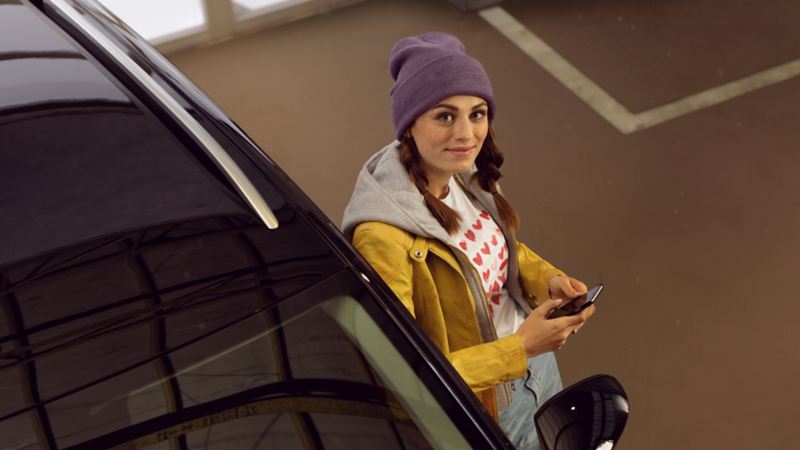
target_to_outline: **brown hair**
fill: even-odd
[[[491,127],[475,162],[478,171],[472,176],[483,190],[492,194],[501,220],[509,229],[518,229],[520,222],[519,216],[511,205],[498,190],[497,182],[502,176],[499,169],[504,160],[503,153],[496,144],[493,130]],[[426,205],[432,214],[447,232],[452,235],[458,231],[461,218],[459,214],[445,204],[427,189],[428,180],[421,167],[421,156],[412,137],[407,133],[402,136],[400,150],[401,160],[412,181],[423,196]]]

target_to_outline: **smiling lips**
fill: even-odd
[[[459,156],[466,156],[470,155],[474,147],[455,147],[453,148],[447,148],[446,151],[450,153],[452,153]]]

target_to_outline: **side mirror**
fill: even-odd
[[[565,389],[551,398],[540,407],[535,415],[536,430],[543,450],[612,450],[619,440],[626,424],[629,412],[628,400],[625,391],[616,379],[608,375],[595,375],[579,382]]]

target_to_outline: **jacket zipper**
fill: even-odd
[[[458,249],[449,245],[453,254],[457,260],[466,281],[473,293],[477,292],[478,296],[475,300],[476,304],[476,308],[480,308],[485,318],[484,322],[488,325],[489,338],[493,340],[497,340],[497,336],[493,321],[488,309],[488,300],[478,277],[480,276],[475,268],[463,253]],[[511,403],[512,397],[509,386],[513,389],[513,382],[504,382],[499,385],[502,389],[505,397],[504,401],[506,409]],[[484,343],[492,341],[487,341],[480,323],[481,321],[476,318],[481,337]],[[478,283],[478,287],[476,290],[476,283]],[[467,267],[467,272],[463,271]],[[496,399],[496,404],[499,400],[500,399]]]
[[[486,337],[496,340],[497,336],[493,321],[489,312],[487,304],[488,300],[483,289],[482,285],[477,285],[479,274],[472,264],[466,258],[460,250],[454,247],[450,246],[453,253],[458,261],[463,274],[468,285],[473,292],[479,295],[475,298],[476,308],[480,308],[483,315],[487,318],[486,322],[489,326],[490,335]],[[484,334],[479,321],[478,326],[482,336]],[[464,273],[465,267],[469,273]]]

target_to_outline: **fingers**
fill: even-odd
[[[566,330],[566,331],[562,336],[561,340],[557,348],[559,350],[566,344],[568,339],[572,333],[568,330]]]
[[[563,298],[568,299],[572,298],[569,293],[571,291],[571,287],[568,278],[565,276],[558,275],[553,277],[552,277],[548,283],[552,299],[553,298]]]
[[[580,314],[566,316],[553,319],[550,319],[557,327],[562,328],[567,328],[571,329],[585,322],[586,318],[584,317],[583,312]]]
[[[566,316],[554,319],[549,319],[553,322],[560,328],[566,328],[573,329],[582,326],[595,312],[595,306],[591,305],[576,315]]]
[[[570,300],[586,293],[588,289],[584,283],[577,279],[572,277],[558,275],[551,278],[548,283],[551,296],[555,298],[563,298],[566,300]]]
[[[566,345],[568,338],[574,333],[573,332],[570,328],[563,330],[559,336],[559,340],[556,342],[555,346],[555,350],[560,350],[562,349],[564,345]]]
[[[578,316],[582,316],[584,320],[585,321],[595,314],[596,309],[594,305],[592,304],[579,313]]]
[[[561,281],[560,286],[562,290],[568,299],[576,298],[579,294],[575,288],[572,283],[572,279],[567,277],[562,277],[564,281]]]
[[[588,291],[587,287],[584,283],[577,279],[570,277],[568,278],[570,286],[574,289],[575,293],[576,291],[576,296],[578,295],[582,295]]]
[[[550,278],[548,282],[548,286],[551,298],[562,298],[568,300],[572,298],[569,294],[568,290],[571,289],[569,281],[566,276],[557,275]]]
[[[596,306],[592,305],[584,310],[577,316],[583,317],[583,321],[579,324],[572,330],[572,334],[576,334],[582,328],[585,323],[595,312],[595,307]]]
[[[561,299],[548,299],[536,308],[532,313],[538,314],[542,317],[546,317],[564,301]]]

